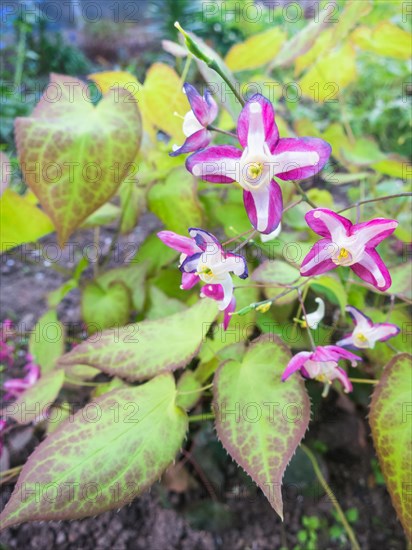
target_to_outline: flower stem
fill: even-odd
[[[246,239],[234,249],[231,253],[235,254],[248,244],[255,236],[258,232],[257,230],[253,230],[253,231],[247,239]]]
[[[253,228],[232,238],[222,243],[222,246],[225,246],[232,242],[233,242],[240,239],[240,238],[250,234],[255,230]]]
[[[370,379],[352,378],[349,378],[350,381],[355,383],[370,384],[376,384],[379,382],[378,380]]]
[[[189,422],[196,422],[208,420],[216,418],[214,417],[216,416],[212,413],[204,413],[202,414],[189,416]]]
[[[310,199],[308,197],[304,190],[303,190],[298,182],[294,181],[293,180],[294,186],[295,184],[296,189],[301,196],[303,201],[307,202],[308,204],[314,208],[317,208],[317,205]]]
[[[302,298],[302,293],[300,289],[297,289],[298,298],[303,314],[309,339],[313,350],[314,352],[316,348],[313,337],[308,323],[306,309],[304,305],[304,301]]]
[[[339,214],[353,208],[357,208],[359,205],[376,202],[384,200],[387,200],[395,198],[408,197],[412,197],[412,192],[407,192],[403,193],[395,194],[372,199],[362,200],[352,204],[336,212]]]
[[[208,130],[213,131],[229,136],[237,139],[237,135],[233,132],[223,130],[212,125],[208,125],[207,128]]]
[[[330,488],[321,471],[315,456],[309,448],[306,445],[302,444],[300,446],[309,459],[311,463],[318,480],[323,488],[330,499],[347,534],[352,546],[352,550],[362,550],[351,527],[349,524],[345,515],[331,488]]]

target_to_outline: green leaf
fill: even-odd
[[[136,263],[132,262],[129,266],[119,268],[115,268],[108,271],[99,276],[96,281],[104,290],[108,291],[111,286],[114,282],[118,283],[122,283],[130,290],[133,306],[137,311],[141,311],[143,308],[145,300],[145,280],[147,272],[147,262],[142,262]]]
[[[79,345],[60,359],[59,364],[64,367],[75,364],[81,364],[95,367],[108,374],[134,380],[143,380],[165,371],[172,371],[184,366],[196,355],[205,336],[216,317],[218,312],[216,304],[213,300],[203,299],[187,310],[158,320],[149,320],[103,332],[99,339],[92,337]]]
[[[148,272],[151,275],[166,265],[172,262],[174,258],[178,258],[178,253],[174,250],[168,247],[154,234],[152,234],[143,242],[132,261],[133,263],[138,262],[144,262],[147,264]],[[177,259],[176,264],[177,266]]]
[[[37,422],[47,416],[47,411],[53,403],[58,395],[64,381],[64,370],[55,370],[41,377],[36,383],[21,394],[16,401],[11,404],[4,407],[1,413],[6,419],[12,419],[21,425]]]
[[[259,486],[277,513],[283,518],[283,506],[281,492],[281,482],[286,467],[308,427],[310,412],[310,403],[302,381],[299,376],[292,377],[285,383],[281,383],[281,376],[291,357],[289,350],[277,337],[271,335],[257,338],[247,350],[242,362],[230,360],[221,365],[215,375],[214,382],[214,405],[217,433],[223,445],[232,457],[251,477]]]
[[[202,212],[200,204],[197,197],[196,186],[196,179],[183,167],[173,170],[164,182],[158,182],[152,186],[148,195],[148,202],[150,210],[160,218],[168,230],[174,231],[182,234],[186,234],[189,227],[202,227]]]
[[[196,377],[195,373],[190,370],[186,370],[182,375],[179,380],[177,386],[178,392],[176,402],[177,405],[183,409],[188,410],[194,407],[199,400],[202,395],[202,391],[198,391],[203,386],[200,382]]]
[[[186,414],[175,403],[176,389],[173,377],[169,374],[160,376],[141,386],[115,390],[97,399],[79,411],[45,439],[35,450],[23,468],[14,492],[0,517],[3,528],[34,520],[58,520],[83,518],[121,507],[143,492],[156,481],[171,462],[181,447],[188,425]],[[25,498],[22,498],[21,487],[25,487]]]
[[[128,322],[131,310],[131,294],[129,288],[122,282],[114,281],[105,289],[96,282],[91,282],[87,284],[83,290],[81,304],[82,312],[82,316],[87,326],[89,335],[102,330],[112,327],[116,327],[124,325]]]
[[[172,314],[186,310],[187,306],[179,300],[174,298],[170,298],[156,286],[150,286],[149,292],[150,306],[146,314],[146,319],[160,319]]]
[[[0,249],[1,253],[24,243],[35,242],[41,237],[54,231],[54,227],[49,217],[26,197],[19,195],[10,189],[6,189],[3,194],[0,200],[0,205],[2,220],[1,219]],[[30,219],[30,223],[26,222]]]
[[[135,180],[129,176],[123,183],[119,191],[120,196],[122,213],[121,226],[121,233],[123,234],[131,232],[137,224],[140,216],[144,211],[146,207],[146,188],[143,186],[139,186]]]
[[[267,283],[268,285],[264,290],[266,297],[271,298],[279,295],[287,290],[283,285],[290,285],[299,284],[300,277],[300,273],[298,269],[281,260],[265,260],[253,273],[251,279],[254,281],[261,283]],[[292,291],[276,301],[276,305],[282,305],[290,303],[296,300],[297,296],[296,291]],[[278,283],[279,287],[275,287]]]
[[[107,225],[113,223],[120,215],[120,208],[110,203],[105,203],[94,212],[83,222],[82,227],[86,228],[93,227],[97,227],[103,225]]]
[[[388,294],[393,294],[412,301],[411,276],[411,267],[409,262],[406,263],[395,266],[390,271],[391,276],[392,280],[392,284],[390,288],[385,292]]]
[[[59,304],[70,291],[78,287],[77,283],[74,279],[70,279],[64,283],[59,287],[47,295],[47,302],[50,308],[56,308]]]
[[[347,294],[345,289],[341,282],[337,279],[332,276],[324,275],[310,281],[309,284],[312,290],[317,294],[321,294],[325,296],[331,302],[340,306],[341,311],[344,316],[345,312],[345,308],[347,304]]]
[[[412,34],[407,32],[388,21],[383,21],[373,28],[370,28],[365,26],[359,27],[352,33],[351,40],[362,49],[371,52],[387,57],[406,60],[410,58]]]
[[[95,107],[89,99],[87,85],[78,79],[66,76],[51,74],[51,82],[30,117],[15,119],[15,130],[18,153],[25,181],[38,198],[42,206],[53,222],[57,230],[60,245],[64,244],[76,228],[91,214],[112,197],[128,173],[139,151],[142,130],[139,111],[134,97],[124,89],[112,90]],[[59,93],[58,101],[49,101]]]
[[[385,368],[381,379],[375,387],[373,392],[369,416],[374,444],[390,495],[398,516],[409,539],[412,540],[412,510],[410,498],[410,490],[412,486],[411,431],[410,389],[412,384],[411,354],[397,354]]]
[[[57,318],[57,314],[55,310],[49,310],[37,322],[30,336],[29,345],[29,353],[33,356],[34,360],[41,368],[42,375],[52,370],[60,356],[64,354],[65,331],[65,327]]]
[[[226,65],[233,71],[240,71],[250,69],[255,69],[264,65],[273,60],[281,48],[285,41],[287,36],[284,30],[279,27],[274,27],[261,33],[255,34],[247,39],[243,43],[238,43],[231,47],[225,58]]]

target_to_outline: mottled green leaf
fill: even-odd
[[[98,514],[111,509],[117,509],[129,502],[156,481],[171,462],[181,447],[187,428],[187,416],[175,403],[176,389],[173,377],[166,373],[141,386],[114,390],[90,403],[61,425],[38,446],[22,469],[16,488],[1,516],[3,528],[33,520],[57,520],[81,518]]]
[[[150,303],[149,308],[146,314],[146,319],[159,319],[187,309],[187,306],[181,301],[177,299],[168,297],[165,293],[155,286],[151,286],[149,290],[149,297]]]
[[[104,288],[96,282],[90,282],[83,289],[81,306],[82,310],[82,316],[87,326],[89,334],[95,333],[111,327],[116,327],[124,325],[128,322],[131,310],[131,294],[129,288],[122,282],[114,281]]]
[[[204,299],[185,311],[157,320],[149,320],[103,332],[99,338],[92,337],[80,344],[70,352],[61,358],[59,364],[64,367],[74,364],[81,364],[95,367],[109,374],[126,378],[132,380],[143,380],[165,371],[172,371],[186,365],[197,353],[203,340],[218,312],[216,303],[208,299]]]
[[[385,367],[382,377],[373,392],[369,416],[374,444],[391,498],[399,518],[409,539],[412,540],[412,507],[410,498],[412,481],[411,402],[412,370],[411,354],[399,354]]]
[[[30,116],[16,119],[15,124],[16,143],[23,174],[26,182],[38,198],[42,206],[52,220],[57,230],[60,244],[64,244],[75,229],[93,212],[106,202],[116,191],[129,171],[139,149],[142,129],[139,111],[134,97],[124,89],[113,90],[103,97],[96,107],[90,100],[86,83],[71,77],[52,74],[50,83],[41,99]],[[55,101],[49,100],[58,97]]]
[[[283,518],[283,506],[281,492],[281,482],[286,467],[294,453],[308,426],[310,414],[310,403],[300,376],[291,377],[286,383],[281,383],[281,375],[291,357],[289,350],[276,336],[268,335],[254,341],[247,350],[242,362],[230,360],[222,364],[214,376],[214,405],[217,433],[223,445],[232,457],[251,477],[259,486],[277,513]]]

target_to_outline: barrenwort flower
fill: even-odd
[[[340,346],[353,346],[360,349],[373,349],[377,341],[383,342],[397,335],[400,331],[400,329],[397,325],[389,323],[378,323],[374,324],[372,320],[358,309],[352,306],[347,306],[346,310],[352,318],[355,325],[355,327],[352,333],[347,335],[336,344]]]
[[[243,279],[248,277],[247,265],[243,256],[224,251],[218,240],[211,234],[199,228],[189,228],[190,238],[179,235],[171,231],[161,231],[157,235],[165,244],[181,253],[179,268],[182,272],[182,289],[189,289],[199,282],[207,283],[201,289],[200,297],[207,297],[218,301],[219,309],[225,312],[224,321],[225,330],[230,322],[230,314],[235,310],[236,304],[233,292],[233,282],[230,273],[233,273]]]
[[[274,177],[284,180],[304,179],[314,175],[321,170],[329,158],[331,151],[331,146],[320,138],[279,138],[273,107],[269,100],[260,94],[256,94],[246,102],[239,116],[237,126],[237,134],[242,149],[229,145],[213,146],[189,156],[186,160],[186,168],[196,176],[213,183],[227,183],[238,182],[243,189],[243,200],[249,218],[253,227],[261,233],[270,234],[277,228],[281,220],[283,205],[281,189]]]
[[[337,379],[342,385],[346,393],[352,391],[353,388],[347,374],[342,368],[338,366],[338,361],[342,359],[347,359],[351,361],[352,366],[356,366],[358,361],[363,359],[338,346],[335,345],[319,346],[312,352],[303,351],[295,355],[288,364],[282,376],[282,382],[288,378],[295,372],[299,370],[303,377],[313,379],[324,383],[323,397],[327,395],[333,380]]]
[[[212,138],[210,131],[206,128],[216,119],[218,112],[218,107],[210,92],[206,89],[203,98],[196,89],[189,83],[184,83],[183,90],[187,97],[191,107],[184,117],[183,124],[183,132],[187,138],[182,147],[174,146],[173,151],[169,156],[175,156],[186,153],[193,152],[208,146]]]
[[[316,243],[304,259],[300,270],[302,276],[309,276],[321,274],[339,266],[348,266],[362,279],[379,290],[386,291],[391,285],[391,278],[388,270],[383,261],[375,249],[378,244],[393,233],[399,223],[395,220],[378,218],[362,223],[354,224],[348,219],[328,209],[318,208],[307,213],[305,217],[308,224],[312,229],[323,238]]]
[[[7,400],[19,397],[22,393],[35,384],[40,377],[40,368],[34,361],[33,357],[28,353],[26,356],[27,364],[23,367],[27,374],[22,378],[13,378],[8,380],[3,384],[3,388],[6,392],[3,399]]]

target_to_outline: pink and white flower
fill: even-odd
[[[33,358],[30,354],[26,354],[26,360],[29,362],[23,367],[27,374],[22,378],[16,378],[7,380],[3,385],[3,388],[6,392],[3,399],[7,400],[19,397],[22,393],[35,384],[40,377],[40,367],[35,363]]]
[[[184,144],[180,147],[174,146],[173,151],[169,156],[174,156],[195,151],[208,146],[212,138],[210,131],[206,128],[216,119],[218,112],[218,106],[207,88],[203,98],[196,89],[191,85],[186,82],[183,87],[183,91],[187,96],[191,109],[184,117],[183,126],[183,132],[187,138]]]
[[[199,282],[207,283],[201,289],[200,297],[207,297],[217,301],[220,310],[225,312],[224,321],[225,330],[230,322],[230,314],[235,310],[236,302],[233,293],[233,282],[230,273],[233,273],[243,279],[248,277],[247,265],[243,256],[224,251],[218,240],[211,234],[201,229],[195,228],[189,228],[190,238],[182,236],[170,231],[161,231],[157,235],[165,244],[181,253],[179,268],[182,272],[182,289],[189,289]]]
[[[353,388],[346,372],[338,364],[339,360],[344,359],[350,360],[352,366],[356,366],[358,361],[363,361],[360,357],[336,345],[330,345],[326,346],[319,346],[312,352],[301,352],[294,356],[288,364],[282,376],[282,382],[288,378],[295,372],[299,370],[304,377],[317,380],[325,384],[323,395],[327,395],[331,384],[336,379],[341,383],[346,393],[352,391]]]
[[[10,366],[13,362],[14,349],[14,345],[9,343],[10,338],[13,336],[13,325],[11,320],[7,319],[0,325],[0,362],[7,362]]]
[[[238,118],[237,134],[242,149],[229,145],[213,146],[189,156],[186,160],[186,168],[196,176],[213,183],[225,183],[238,182],[243,189],[243,197],[246,210],[253,227],[263,234],[270,234],[277,228],[281,220],[283,206],[281,189],[274,179],[275,175],[282,180],[303,179],[314,175],[321,170],[329,158],[331,151],[330,145],[318,138],[280,138],[275,119],[274,109],[270,101],[260,94],[257,94],[247,101]]]
[[[378,218],[362,223],[354,224],[348,219],[328,209],[318,208],[307,213],[305,217],[308,224],[312,229],[323,238],[316,243],[304,259],[300,270],[302,276],[310,276],[324,273],[339,266],[348,266],[362,279],[381,291],[387,290],[391,285],[391,278],[388,270],[383,261],[375,249],[378,244],[393,233],[399,223],[395,220]]]
[[[352,333],[347,335],[336,344],[340,346],[353,346],[360,349],[373,349],[377,341],[385,341],[397,335],[400,331],[400,329],[397,325],[389,323],[378,323],[374,324],[372,320],[355,307],[347,305],[346,310],[351,316],[354,322],[355,327]]]

